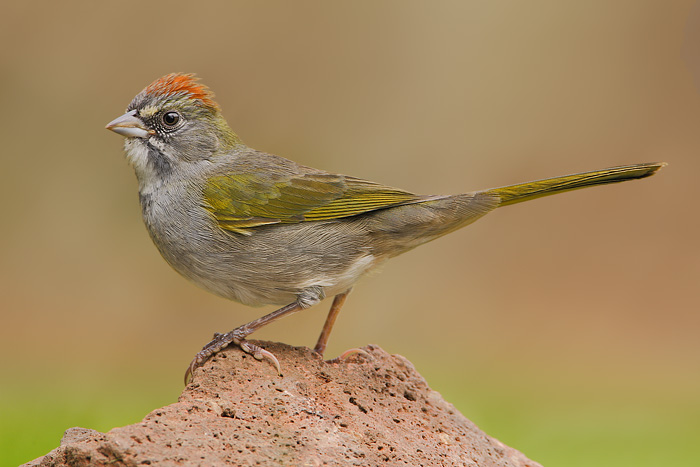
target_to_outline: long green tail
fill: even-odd
[[[648,177],[652,175],[658,170],[666,165],[666,163],[644,163],[632,165],[616,167],[541,180],[487,190],[482,193],[495,194],[501,198],[500,207],[550,195],[592,186],[620,182]]]

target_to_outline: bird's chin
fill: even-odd
[[[136,171],[145,169],[148,159],[148,150],[146,140],[139,138],[125,138],[124,147],[127,161],[133,166]]]

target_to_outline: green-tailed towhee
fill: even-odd
[[[125,114],[109,123],[106,128],[124,136],[126,155],[137,176],[143,218],[152,239],[166,261],[181,274],[212,293],[249,305],[284,305],[278,310],[224,334],[219,334],[198,353],[187,370],[186,379],[212,355],[232,343],[259,359],[268,358],[280,369],[275,355],[245,340],[249,334],[283,316],[314,305],[327,296],[335,297],[315,350],[322,355],[331,329],[348,292],[360,277],[388,259],[469,224],[498,207],[579,188],[647,177],[666,164],[652,163],[630,165],[456,195],[421,195],[345,175],[328,173],[249,148],[229,128],[211,92],[190,74],[170,74],[155,81],[134,97]]]

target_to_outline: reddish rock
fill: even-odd
[[[540,466],[519,452],[486,435],[432,389],[405,358],[388,354],[376,346],[366,347],[367,355],[355,355],[340,363],[326,363],[307,348],[296,348],[277,343],[261,342],[262,346],[270,350],[279,358],[284,374],[278,377],[269,363],[257,361],[235,348],[226,349],[195,372],[193,381],[185,388],[178,402],[153,411],[137,424],[113,429],[106,433],[80,428],[68,429],[59,448],[25,466],[47,466],[235,465],[348,466],[398,465],[421,466]]]

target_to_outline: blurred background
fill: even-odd
[[[156,78],[173,71],[195,72],[213,89],[230,125],[248,145],[326,170],[358,176],[421,193],[457,193],[628,163],[664,160],[671,165],[651,179],[566,194],[499,210],[464,230],[402,256],[358,284],[337,322],[327,356],[372,342],[410,359],[433,387],[484,430],[544,465],[607,466],[697,465],[697,441],[700,437],[700,262],[698,204],[700,193],[700,6],[692,1],[354,1],[215,1],[197,5],[173,0],[166,2],[5,2],[0,23],[1,72],[0,269],[0,465],[27,462],[57,446],[64,430],[77,425],[103,431],[140,421],[152,409],[177,401],[186,364],[215,331],[227,331],[272,310],[248,308],[213,296],[184,281],[161,259],[142,224],[134,174],[123,157],[122,138],[103,129],[105,124],[122,113],[134,95]],[[324,320],[328,302],[258,332],[254,337],[312,347]]]

